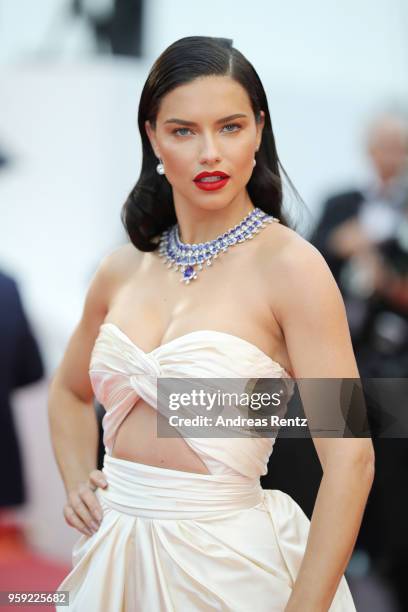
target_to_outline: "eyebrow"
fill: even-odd
[[[194,122],[176,118],[170,118],[164,122],[165,124],[170,123],[175,123],[188,126],[196,126],[198,125]],[[247,115],[242,113],[238,113],[231,115],[219,119],[214,123],[218,124],[235,119],[240,118],[247,118]]]

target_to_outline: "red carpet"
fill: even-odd
[[[23,534],[14,527],[0,528],[0,591],[54,591],[69,571],[70,567],[42,557],[30,551],[27,547]],[[51,612],[55,610],[54,605],[41,605],[22,605],[10,606],[0,605],[0,609],[9,612],[13,609],[21,611],[46,612]]]

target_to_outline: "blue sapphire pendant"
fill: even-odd
[[[183,275],[181,279],[180,278],[180,282],[184,282],[187,284],[192,280],[196,279],[197,278],[197,274],[192,266],[187,266],[183,273]]]

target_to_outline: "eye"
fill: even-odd
[[[232,132],[238,131],[241,127],[241,125],[232,123],[233,124],[227,124],[223,127],[225,128],[228,127],[232,127],[239,128],[236,130],[227,130],[227,132],[230,132],[234,131]]]
[[[190,131],[189,128],[183,127],[182,128],[178,128],[172,131],[173,134],[177,136],[182,136],[185,134],[179,134],[179,133],[181,130],[185,130]]]

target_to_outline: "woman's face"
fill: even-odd
[[[179,86],[162,99],[156,122],[155,130],[146,120],[146,130],[156,156],[162,160],[167,180],[172,186],[174,196],[183,198],[205,208],[210,207],[215,203],[230,201],[242,192],[250,179],[254,166],[253,162],[256,151],[260,145],[265,114],[261,111],[261,122],[257,124],[247,93],[241,85],[230,77],[222,76],[199,77],[188,84]],[[199,173],[221,171],[230,177],[221,188],[213,190],[203,190],[194,180]]]

